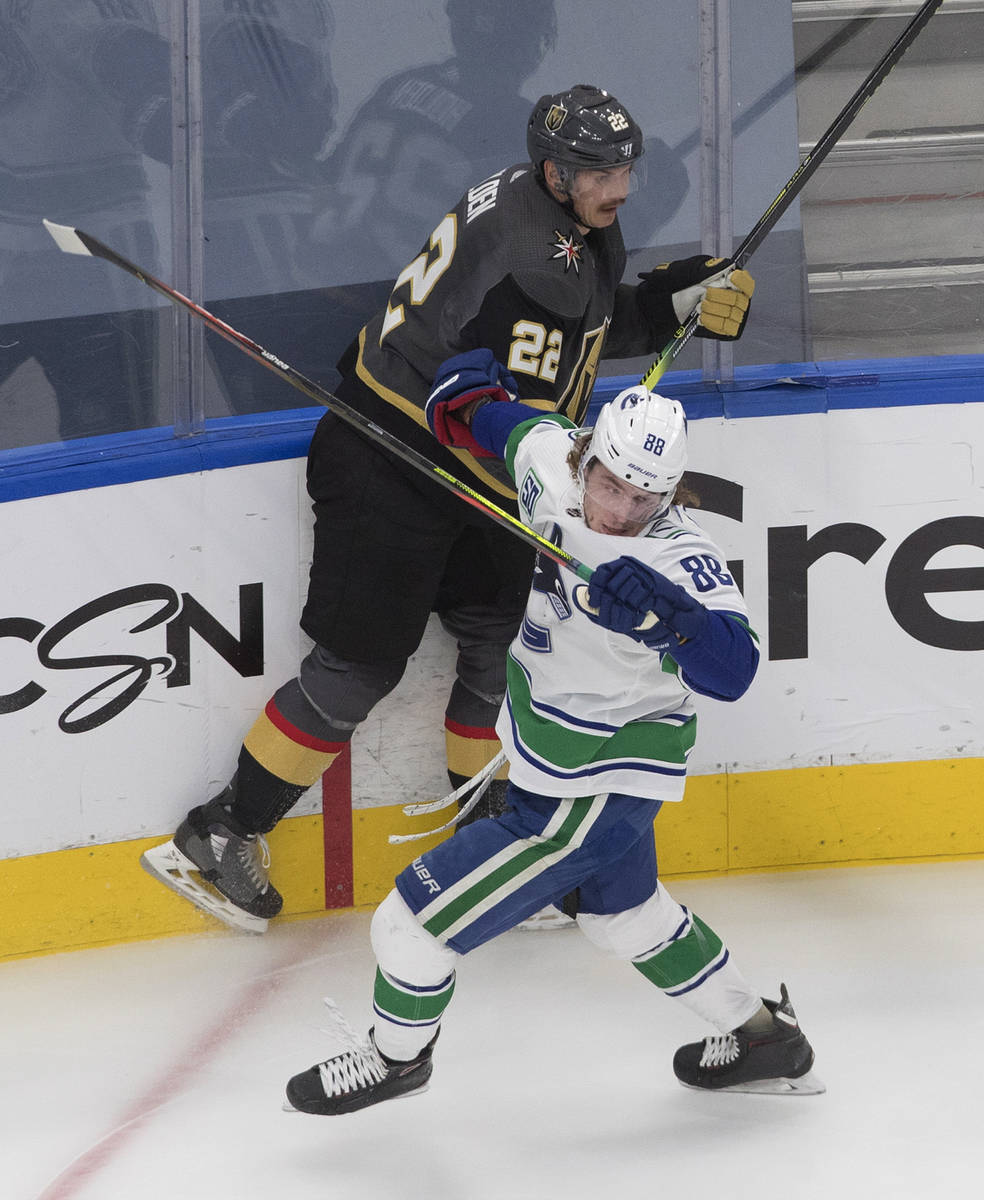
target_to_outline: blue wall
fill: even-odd
[[[312,431],[324,410],[310,407],[210,421],[203,433],[177,439],[169,427],[75,441],[70,444],[0,452],[0,500],[12,500],[251,463],[305,456]],[[733,384],[707,384],[697,371],[667,373],[659,390],[682,401],[691,420],[725,417],[735,419],[782,414],[823,412],[838,409],[984,402],[984,355],[885,360],[788,364],[766,368],[738,368]],[[639,379],[635,376],[613,376],[600,379],[595,389],[591,411]]]

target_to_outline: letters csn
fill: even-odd
[[[161,583],[145,583],[113,591],[87,602],[49,626],[28,616],[0,616],[0,716],[17,712],[37,702],[48,690],[34,678],[15,680],[4,663],[6,638],[33,645],[39,667],[49,671],[83,671],[100,668],[111,672],[72,701],[58,717],[58,726],[64,733],[83,733],[105,724],[135,702],[156,674],[170,689],[191,684],[191,633],[195,633],[244,678],[263,674],[263,603],[261,582],[239,585],[239,634],[234,634],[191,595]],[[930,567],[931,560],[941,551],[958,546],[984,550],[984,516],[957,515],[931,521],[904,538],[893,551],[885,569],[884,588],[888,612],[909,636],[929,646],[958,651],[984,650],[984,605],[980,620],[960,620],[940,614],[927,599],[934,593],[984,591],[984,566]],[[809,569],[827,555],[840,553],[865,565],[887,540],[878,530],[861,523],[841,522],[810,532],[807,525],[778,526],[767,529],[768,656],[771,661],[809,657]],[[102,647],[97,622],[139,607],[139,612],[129,612],[128,634],[135,635],[163,626],[164,653],[152,656],[91,650],[94,643]],[[741,522],[743,488],[717,476],[691,474],[705,510]],[[743,562],[730,560],[727,566],[741,585]]]
[[[115,672],[85,691],[62,712],[57,723],[64,733],[83,733],[105,724],[136,700],[156,673],[165,678],[167,688],[190,685],[191,633],[195,632],[244,678],[263,674],[263,620],[262,583],[245,584],[239,587],[240,636],[233,635],[189,593],[179,593],[166,584],[147,583],[116,590],[84,604],[50,626],[29,617],[0,617],[0,660],[2,664],[3,639],[18,639],[34,645],[40,667],[60,671],[102,668]],[[90,646],[98,639],[96,622],[115,614],[123,614],[140,605],[139,613],[130,613],[130,635],[164,625],[166,653],[152,657],[123,653],[85,653],[87,637]],[[23,710],[46,694],[47,689],[31,678],[14,689],[0,692],[0,715]],[[147,605],[154,605],[148,616]]]

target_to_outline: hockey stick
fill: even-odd
[[[788,208],[836,143],[944,0],[926,0],[903,31],[872,70],[812,149],[806,156],[730,258],[728,268],[741,269]],[[676,331],[674,337],[641,378],[641,385],[651,390],[674,359],[691,339],[699,326],[699,308]]]
[[[733,123],[733,134],[737,136],[744,132],[781,99],[794,89],[797,81],[810,75],[877,19],[874,15],[852,19],[794,66],[792,70],[771,86],[737,116]],[[698,147],[701,141],[701,130],[697,128],[670,148],[675,156],[680,159]]]
[[[566,568],[585,581],[590,581],[594,570],[401,441],[388,431],[374,422],[206,309],[128,260],[94,237],[78,229],[42,219],[44,225],[60,249],[66,253],[101,258],[132,275],[175,305],[187,309],[213,330],[285,381],[327,408],[339,417],[430,477],[562,567]],[[636,629],[643,630],[653,627],[659,619],[650,612]],[[578,596],[587,590],[582,588],[574,591]]]
[[[411,805],[403,809],[406,814],[413,809],[418,812],[430,811],[446,807],[463,792],[473,785],[478,785],[469,799],[459,810],[451,820],[440,826],[430,830],[406,835],[389,835],[388,840],[390,844],[400,844],[423,839],[450,829],[472,811],[491,786],[497,769],[505,762],[505,753],[501,752],[497,757],[457,791],[450,796],[433,804]]]
[[[489,786],[493,777],[506,762],[505,751],[501,751],[471,778],[454,791],[440,800],[427,802],[413,803],[403,806],[404,815],[411,816],[434,812],[447,808],[477,784],[483,784],[482,793]]]
[[[337,416],[421,471],[499,524],[507,528],[538,551],[586,581],[594,574],[591,568],[404,443],[371,420],[209,311],[125,258],[91,235],[73,227],[60,225],[43,218],[43,224],[63,252],[100,258],[132,275],[175,305],[186,309],[202,320],[210,328],[291,385],[331,411]]]

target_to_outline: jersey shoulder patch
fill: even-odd
[[[510,440],[508,464],[516,484],[521,506],[530,521],[536,520],[538,503],[545,494],[549,500],[549,507],[554,508],[562,496],[574,483],[566,457],[575,426],[558,414],[551,414],[538,420],[532,420],[518,427],[516,441]]]

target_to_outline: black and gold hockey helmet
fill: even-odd
[[[564,92],[542,96],[533,109],[527,128],[527,146],[530,159],[541,174],[544,160],[550,159],[563,167],[578,169],[600,169],[632,163],[644,153],[642,131],[623,105],[608,92],[591,85],[579,84]]]

